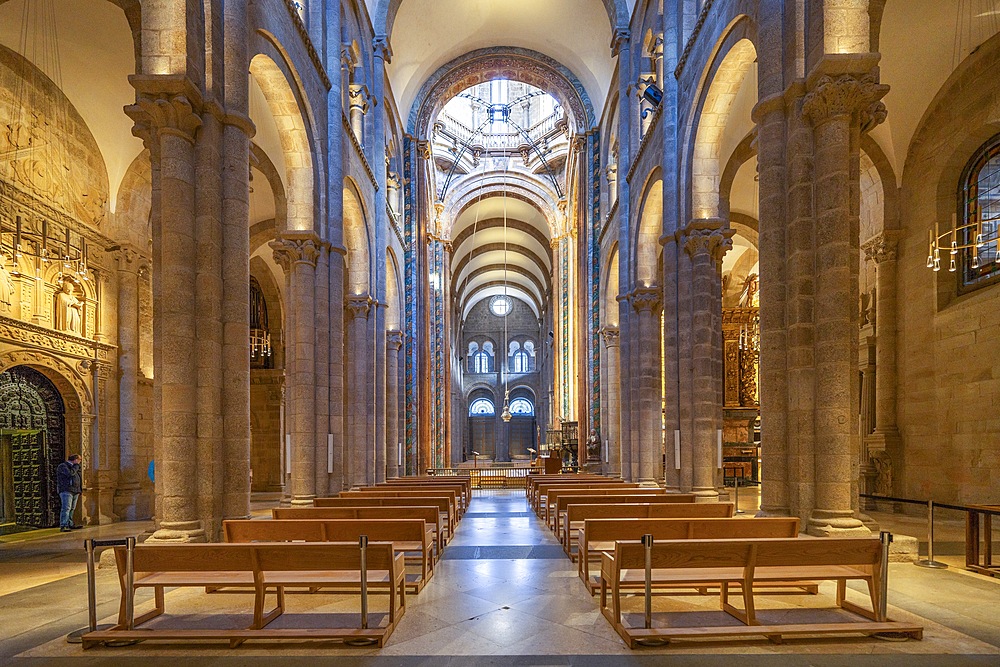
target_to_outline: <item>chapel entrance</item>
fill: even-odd
[[[60,504],[56,488],[56,468],[65,458],[65,407],[62,397],[51,381],[38,371],[26,366],[17,366],[0,374],[0,533],[11,532],[22,527],[53,527],[58,525]]]

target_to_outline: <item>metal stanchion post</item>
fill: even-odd
[[[89,627],[89,631],[94,632],[97,630],[96,591],[96,575],[94,545],[93,539],[88,539],[84,542],[87,555],[87,576]]]
[[[885,622],[887,618],[888,567],[889,559],[890,545],[893,540],[892,534],[887,531],[880,531],[880,541],[882,545],[882,557],[880,565],[880,584],[878,614],[878,622]]]
[[[134,549],[135,537],[125,539],[108,539],[102,540],[88,539],[84,541],[84,546],[87,556],[87,586],[88,608],[88,625],[67,635],[66,642],[77,644],[82,643],[82,636],[88,633],[111,628],[111,624],[97,625],[96,565],[97,555],[97,548],[103,547],[128,546],[130,542]],[[137,643],[137,641],[117,642],[103,642],[108,646],[121,646]],[[126,606],[131,603],[131,597],[126,594]],[[130,548],[129,572],[131,573],[131,550]],[[125,606],[130,619],[129,607]]]
[[[368,610],[367,587],[367,553],[368,537],[364,535],[359,537],[360,558],[361,594],[361,604],[362,628],[367,629],[368,625]]]
[[[949,566],[942,562],[936,561],[934,557],[934,504],[933,500],[928,500],[928,558],[916,561],[914,564],[921,567],[937,569],[944,569]]]
[[[742,514],[745,512],[739,508],[739,480],[734,476],[734,481],[735,503],[735,514]]]
[[[134,553],[136,542],[135,537],[128,537],[126,540],[126,583],[125,602],[126,630],[134,630]]]
[[[646,534],[641,537],[641,541],[644,551],[644,629],[649,630],[652,628],[652,550],[654,539],[652,534]],[[642,638],[635,641],[637,643],[648,646],[663,645],[665,640],[654,638]]]

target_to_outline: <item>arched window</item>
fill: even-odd
[[[521,416],[532,416],[534,413],[534,406],[527,398],[515,398],[510,402],[509,409],[512,415]]]
[[[469,409],[469,417],[495,416],[495,405],[489,398],[478,398],[471,403]]]
[[[976,244],[981,240],[981,244],[961,252],[961,268],[960,291],[968,291],[1000,280],[1000,255],[997,238],[1000,221],[1000,135],[996,135],[978,150],[966,168],[961,185],[959,225],[962,229],[958,244]],[[981,220],[981,239],[976,239],[977,223]],[[942,255],[948,252],[943,248]]]
[[[472,356],[472,373],[488,373],[492,372],[492,356],[485,351],[479,351]]]
[[[530,363],[530,357],[525,350],[521,349],[516,351],[511,358],[512,373],[525,373],[529,372]]]

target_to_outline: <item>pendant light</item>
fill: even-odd
[[[504,276],[503,280],[504,298],[508,305],[507,312],[504,316],[504,364],[503,368],[505,396],[501,418],[505,423],[509,423],[512,417],[509,406],[509,354],[508,325],[507,318],[512,310],[508,293],[507,272],[507,202],[506,179],[509,158],[506,158],[504,166],[502,198],[503,204],[504,263]]]

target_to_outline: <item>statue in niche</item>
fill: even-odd
[[[600,438],[596,430],[591,430],[587,443],[587,459],[591,462],[599,462],[601,454],[601,443]]]
[[[55,312],[55,329],[77,335],[82,335],[82,310],[83,302],[75,295],[75,286],[71,280],[65,279],[62,285],[62,290],[56,295]]]
[[[12,306],[14,297],[14,287],[11,275],[7,268],[7,258],[4,252],[0,252],[0,311],[9,312]]]

